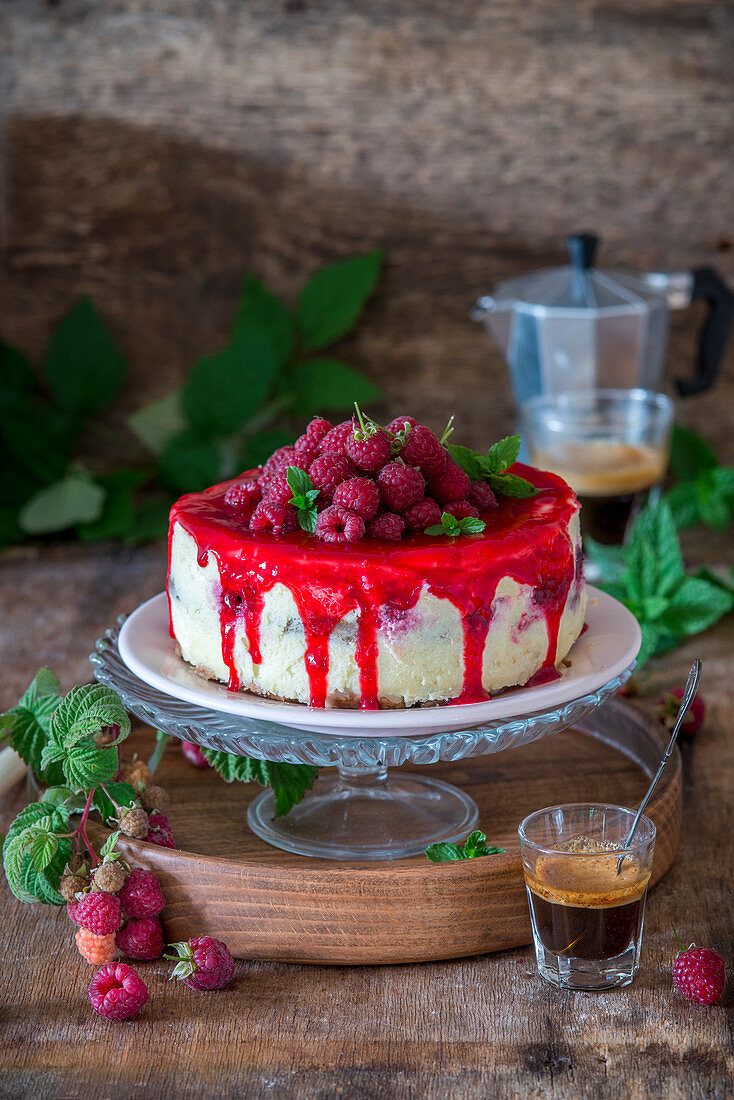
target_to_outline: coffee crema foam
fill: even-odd
[[[526,868],[527,885],[536,895],[556,904],[585,908],[608,908],[628,904],[642,896],[650,876],[650,870],[641,868],[634,856],[626,856],[618,876],[617,867],[621,845],[617,842],[605,841],[581,835],[559,843],[556,849],[557,854],[539,856],[532,871]]]

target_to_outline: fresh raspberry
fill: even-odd
[[[124,763],[121,768],[123,781],[131,784],[137,790],[139,784],[145,786],[152,782],[153,777],[149,767],[144,761],[138,759],[128,763]]]
[[[248,478],[236,482],[227,489],[224,499],[228,506],[238,511],[247,511],[254,508],[261,498],[262,494],[261,488],[255,479]]]
[[[317,417],[312,419],[307,426],[304,435],[318,444],[332,429],[333,425],[326,419]]]
[[[336,487],[345,480],[353,476],[354,468],[348,457],[343,454],[337,454],[329,452],[321,455],[310,465],[309,472],[314,487],[319,488],[326,498],[331,498]]]
[[[122,812],[119,821],[120,830],[127,836],[134,838],[141,839],[145,837],[148,831],[149,825],[148,815],[142,808],[134,807],[130,809]]]
[[[467,498],[471,487],[470,479],[463,469],[456,464],[453,460],[449,459],[445,470],[437,476],[430,479],[431,493],[440,504],[452,501],[463,500]]]
[[[339,424],[324,435],[320,441],[319,450],[319,455],[330,454],[345,454],[347,441],[353,433],[353,426],[350,419]]]
[[[80,953],[89,963],[96,966],[111,962],[115,955],[116,947],[115,934],[98,935],[84,928],[79,928],[75,936],[75,940]]]
[[[73,901],[67,902],[67,913],[69,917],[75,925],[79,926],[79,921],[77,913],[79,902]]]
[[[712,1004],[720,1001],[725,981],[725,969],[722,957],[713,949],[696,947],[692,945],[689,949],[678,954],[673,965],[673,984],[685,997],[701,1004]]]
[[[289,465],[293,464],[295,449],[293,445],[288,445],[279,448],[272,454],[263,467],[260,476],[258,480],[261,486],[267,483],[272,476]]]
[[[172,975],[183,980],[186,985],[195,990],[211,990],[225,987],[230,981],[234,972],[234,964],[230,951],[224,943],[209,936],[203,936],[172,945],[178,956],[165,956],[177,962]]]
[[[79,926],[88,930],[99,936],[105,936],[115,932],[119,929],[121,922],[121,909],[120,902],[116,896],[103,892],[90,892],[83,897],[77,905],[75,911],[75,919]]]
[[[369,472],[374,472],[380,469],[391,459],[391,441],[389,436],[383,429],[378,429],[365,437],[360,431],[358,439],[354,430],[346,443],[346,453],[359,469]]]
[[[478,518],[479,514],[478,509],[467,500],[456,500],[444,504],[442,510],[454,516],[457,520],[471,517]]]
[[[164,942],[162,928],[159,920],[154,917],[147,917],[137,920],[133,920],[128,923],[117,934],[116,939],[117,947],[128,957],[139,960],[153,960],[159,958],[163,952]]]
[[[317,537],[330,543],[342,543],[359,541],[365,535],[365,524],[363,519],[355,513],[336,504],[332,504],[319,514],[316,522],[315,533]]]
[[[467,499],[481,512],[498,507],[495,495],[487,483],[483,481],[472,481]]]
[[[422,531],[427,527],[441,523],[441,508],[433,499],[426,497],[406,510],[404,514],[405,521],[409,530]]]
[[[680,704],[685,693],[685,687],[676,687],[663,695],[659,701],[657,711],[659,719],[668,730],[672,731],[680,709]],[[694,697],[689,710],[681,725],[680,734],[690,736],[694,735],[705,721],[706,710],[704,700],[700,694]]]
[[[419,425],[418,424],[417,420],[410,416],[407,415],[395,417],[387,426],[387,430],[392,433],[403,433],[406,428],[406,423],[411,429]]]
[[[375,515],[380,502],[380,492],[375,482],[368,478],[359,477],[349,479],[338,485],[334,492],[333,503],[354,512],[365,521],[372,519]]]
[[[93,886],[95,891],[100,891],[115,895],[123,886],[127,876],[126,868],[119,861],[109,861],[101,864],[93,873]]]
[[[169,818],[166,815],[158,813],[154,813],[150,815],[150,830],[146,837],[146,841],[165,848],[175,849],[176,845],[171,831]]]
[[[141,868],[133,868],[118,896],[121,910],[126,917],[138,919],[157,916],[165,906],[165,900],[159,883],[155,875],[151,871]]]
[[[256,507],[249,521],[250,530],[254,532],[270,532],[277,535],[296,530],[298,526],[297,514],[292,506],[275,504],[267,500],[262,500]]]
[[[164,811],[168,808],[170,801],[168,793],[160,785],[151,784],[141,792],[140,797],[143,807],[149,814],[158,811]]]
[[[373,538],[390,541],[400,541],[406,529],[406,522],[403,516],[389,512],[383,512],[375,517],[368,525],[368,534]]]
[[[121,962],[109,962],[96,972],[88,989],[88,998],[95,1012],[110,1020],[124,1020],[136,1016],[148,1000],[148,990],[146,984],[130,966]]]
[[[62,876],[59,887],[59,891],[64,899],[70,903],[76,902],[76,895],[88,888],[90,881],[88,877],[75,873]]]
[[[211,766],[204,755],[199,745],[192,742],[182,741],[181,746],[184,755],[189,762],[199,768],[210,768]]]
[[[288,483],[287,476],[287,468],[273,475],[268,484],[264,495],[266,500],[271,503],[280,506],[288,506],[290,501],[293,496],[293,491]]]
[[[301,469],[307,470],[311,464],[319,454],[319,440],[304,433],[296,442],[294,449],[294,465]]]
[[[412,427],[408,433],[400,453],[401,458],[409,465],[419,468],[426,478],[440,475],[446,468],[449,458],[448,453],[441,444],[437,436],[428,428],[419,424]]]
[[[425,486],[425,480],[422,474],[416,468],[404,465],[398,462],[390,462],[379,471],[377,480],[383,500],[388,510],[396,512],[402,512],[423,498]]]

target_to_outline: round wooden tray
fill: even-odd
[[[253,785],[225,784],[214,772],[192,768],[175,746],[168,748],[156,776],[171,794],[170,822],[180,850],[173,851],[130,840],[121,845],[133,863],[151,868],[160,877],[168,903],[162,915],[168,940],[177,941],[205,933],[224,940],[237,957],[299,962],[342,964],[401,963],[451,958],[502,950],[532,942],[516,829],[526,814],[549,804],[589,800],[633,806],[639,802],[664,749],[664,731],[624,703],[615,699],[596,712],[582,728],[569,730],[521,748],[449,764],[407,769],[443,778],[465,789],[478,802],[480,828],[508,854],[434,865],[424,857],[377,863],[344,863],[297,856],[268,846],[250,832],[244,820],[248,804],[261,789]],[[658,881],[671,865],[677,851],[681,809],[681,761],[677,750],[648,810],[658,829],[652,883]],[[125,747],[147,758],[151,748],[150,732],[138,731]]]

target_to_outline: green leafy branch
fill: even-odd
[[[120,448],[128,455],[136,436],[141,446],[137,463],[110,472],[90,469],[76,457],[85,432],[101,433],[110,443],[114,431],[98,419],[118,396],[127,372],[125,357],[89,299],[81,298],[52,333],[43,368],[38,374],[20,351],[0,342],[0,454],[7,488],[0,509],[0,547],[33,536],[73,529],[82,542],[118,537],[134,543],[163,534],[173,495],[198,490],[263,462],[275,448],[292,441],[296,424],[316,412],[349,409],[355,399],[366,405],[381,395],[377,387],[351,366],[326,352],[354,327],[377,284],[383,260],[380,250],[324,266],[306,283],[292,311],[251,274],[245,276],[228,344],[195,364],[183,387],[135,411],[126,422],[131,433],[119,437]]]
[[[717,530],[724,530],[734,520],[734,467],[720,464],[716,455],[707,442],[690,429],[675,424],[673,435],[671,454],[671,466],[678,480],[677,484],[667,492],[665,498],[677,528],[687,528],[700,523]]]
[[[270,786],[273,791],[275,803],[275,816],[281,816],[286,813],[303,798],[306,791],[311,788],[318,774],[318,768],[308,765],[294,765],[253,759],[207,748],[202,746],[203,755],[226,782],[256,782],[263,786]]]
[[[705,630],[734,608],[734,586],[705,569],[692,576],[685,571],[680,544],[669,504],[664,500],[645,508],[636,521],[628,544],[623,547],[602,546],[590,539],[585,540],[586,551],[600,570],[600,587],[623,602],[639,621],[642,633],[642,645],[637,661],[640,667],[652,657],[672,650],[685,638]]]
[[[506,437],[492,445],[484,455],[463,446],[447,443],[447,448],[453,460],[467,473],[471,480],[485,480],[495,493],[518,498],[528,498],[536,495],[537,489],[532,483],[521,477],[509,472],[509,467],[517,460],[521,444],[521,437],[516,435]]]
[[[463,846],[446,842],[441,842],[430,845],[425,850],[426,857],[432,862],[442,862],[462,860],[497,854],[504,854],[506,849],[493,846],[486,846],[487,836],[479,830],[475,830],[467,838]]]

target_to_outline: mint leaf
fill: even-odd
[[[684,529],[693,526],[699,519],[697,482],[681,482],[666,493],[663,499],[670,509],[676,529]]]
[[[708,444],[696,432],[675,423],[673,430],[671,450],[671,466],[677,477],[682,481],[695,479],[699,473],[718,464],[715,454]]]
[[[589,536],[585,536],[583,541],[585,553],[598,570],[600,582],[606,584],[618,581],[624,572],[625,552],[623,546],[601,544]]]
[[[181,390],[176,390],[143,406],[128,416],[127,421],[130,428],[154,455],[159,455],[166,445],[178,434],[186,428],[187,424],[183,409]]]
[[[183,389],[182,396],[183,409],[190,426],[207,438],[228,436],[240,429],[258,412],[273,386],[279,373],[278,359],[272,342],[266,334],[258,331],[243,331],[234,337],[232,343],[214,355],[200,360],[193,369]]]
[[[734,608],[734,595],[723,588],[700,577],[685,577],[671,598],[667,609],[661,616],[661,625],[676,635],[690,635],[702,632]]]
[[[432,862],[440,862],[458,860],[463,860],[468,858],[462,848],[456,844],[445,842],[431,844],[425,849],[425,853],[428,859]]]
[[[513,474],[504,472],[500,473],[485,474],[484,477],[494,492],[507,496],[524,499],[535,496],[538,490],[530,481]]]
[[[289,313],[282,301],[271,292],[252,274],[246,274],[243,279],[240,301],[233,328],[234,338],[255,331],[263,332],[269,337],[277,357],[278,364],[282,366],[289,360],[293,347],[293,323]]]
[[[89,298],[81,298],[60,323],[51,337],[46,360],[45,374],[49,389],[60,409],[81,419],[94,416],[107,406],[117,394],[124,379],[126,367],[125,359]]]
[[[489,855],[506,853],[506,849],[486,845],[487,836],[479,830],[475,830],[468,837],[463,847],[452,843],[442,842],[431,845],[425,849],[425,854],[431,862],[441,862],[470,859]]]
[[[106,726],[119,725],[120,732],[114,745],[109,747],[114,748],[130,733],[131,723],[120,697],[116,691],[104,685],[96,683],[77,686],[71,689],[58,706],[53,715],[50,726],[51,739],[67,750],[83,738],[90,737]]]
[[[500,473],[504,471],[518,459],[521,443],[521,435],[513,435],[504,438],[491,446],[485,456],[485,467],[487,471]]]
[[[19,514],[19,525],[26,534],[42,534],[60,531],[79,523],[85,523],[98,519],[102,512],[105,498],[105,490],[83,472],[74,472],[38,492],[24,505]]]
[[[382,397],[380,389],[360,373],[339,360],[330,358],[319,358],[305,361],[295,368],[291,377],[293,389],[293,403],[299,414],[305,417],[326,410],[351,409],[355,403],[365,405]]]
[[[107,793],[100,787],[95,788],[92,804],[99,813],[104,823],[107,824],[117,816],[117,810],[112,798],[120,806],[130,806],[130,804],[138,801],[138,794],[131,784],[122,782],[104,784]]]
[[[284,764],[257,760],[210,749],[202,746],[202,752],[208,761],[226,781],[256,782],[263,786],[271,787],[275,798],[276,816],[281,816],[286,813],[303,798],[306,790],[311,788],[318,774],[318,768],[307,765]]]
[[[453,538],[463,534],[469,535],[481,533],[485,528],[485,522],[475,517],[467,517],[457,520],[451,513],[443,512],[441,518],[441,524],[427,527],[423,533],[433,536],[446,535]]]
[[[315,488],[308,473],[294,466],[289,466],[287,472],[287,482],[293,493],[289,503],[296,507],[299,526],[311,534],[315,531],[317,518],[316,500],[319,495],[319,490]]]
[[[720,587],[734,595],[734,567],[729,567],[728,573],[723,569],[714,569],[706,567],[702,567],[696,574],[697,578],[705,580],[711,584]]]
[[[379,250],[365,255],[329,264],[316,273],[305,286],[298,300],[296,315],[304,350],[311,351],[327,346],[346,334],[355,324],[376,284],[382,263],[383,253]]]
[[[484,479],[484,470],[481,464],[482,456],[476,452],[467,447],[454,444],[448,444],[447,449],[451,457],[467,474],[472,481]]]
[[[220,450],[215,442],[205,438],[195,431],[185,431],[175,437],[164,448],[159,458],[158,474],[165,487],[176,493],[200,491],[218,482],[224,475]]]

